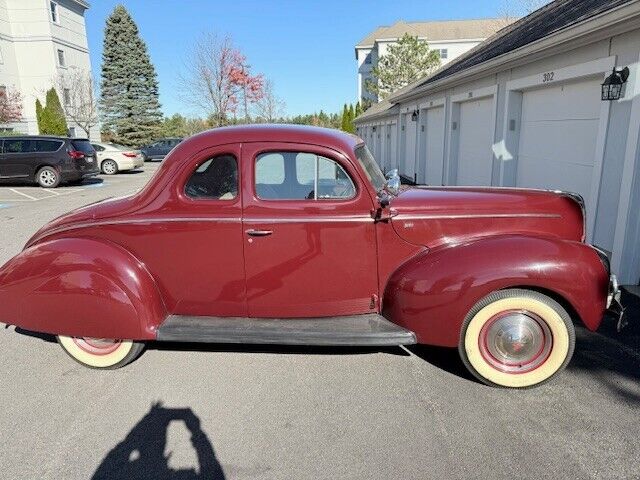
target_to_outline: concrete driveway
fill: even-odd
[[[86,369],[70,360],[50,337],[8,328],[0,331],[0,478],[77,479],[281,479],[604,478],[638,478],[640,474],[640,449],[637,438],[640,425],[640,322],[636,321],[622,334],[617,334],[612,320],[607,320],[599,334],[579,329],[576,353],[566,372],[548,385],[525,391],[498,390],[481,385],[468,376],[453,350],[418,347],[409,349],[289,348],[252,348],[192,345],[151,345],[141,358],[122,370],[104,372]],[[33,197],[48,196],[41,200],[5,201],[0,213],[0,264],[10,259],[43,223],[68,210],[105,197],[125,194],[140,188],[158,166],[147,164],[144,173],[122,175],[56,192],[62,195],[19,190]],[[0,199],[9,192],[13,187],[0,187]]]

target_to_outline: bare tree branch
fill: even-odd
[[[263,122],[271,123],[275,122],[284,115],[285,105],[283,101],[275,95],[273,88],[273,83],[269,80],[264,82],[263,95],[256,103],[256,111],[258,119]]]
[[[185,66],[185,72],[180,78],[183,99],[192,106],[201,111],[213,120],[215,126],[225,125],[230,114],[235,113],[241,88],[233,79],[233,72],[242,66],[243,58],[228,37],[221,39],[214,34],[208,33],[202,36],[193,47]]]
[[[99,115],[95,91],[95,81],[90,71],[77,68],[71,68],[57,76],[55,81],[65,115],[69,119],[81,128],[89,139],[91,128],[99,124]]]

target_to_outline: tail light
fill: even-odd
[[[83,152],[75,150],[68,150],[68,152],[67,152],[71,158],[78,160],[79,159],[84,159],[85,156]]]
[[[136,152],[123,152],[122,154],[127,157],[132,158],[138,157]]]

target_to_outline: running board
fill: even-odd
[[[391,346],[416,344],[416,337],[414,333],[389,321],[377,314],[360,315],[319,318],[286,319],[230,317],[213,317],[170,315],[157,330],[157,340],[180,342],[270,344],[295,345],[344,345],[367,346]]]

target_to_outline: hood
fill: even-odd
[[[399,236],[411,243],[432,248],[445,244],[455,244],[487,236],[517,234],[553,237],[576,241],[584,241],[584,224],[583,201],[579,195],[545,191],[509,188],[435,187],[415,187],[404,190],[391,201],[393,227]]]

